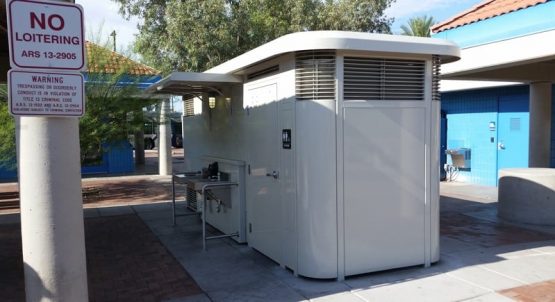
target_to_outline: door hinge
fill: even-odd
[[[248,171],[248,175],[251,175],[251,168],[250,163],[247,168],[248,168],[248,169],[247,173]]]
[[[249,223],[249,233],[252,233],[252,223]]]

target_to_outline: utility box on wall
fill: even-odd
[[[453,44],[440,40],[361,33],[328,31],[295,33],[282,37],[200,74],[175,73],[148,89],[158,93],[176,93],[198,97],[199,91],[204,93],[203,113],[183,118],[184,147],[190,170],[197,170],[203,166],[202,158],[209,156],[246,162],[245,188],[247,243],[283,266],[291,268],[297,274],[314,278],[337,278],[375,271],[422,264],[426,265],[439,260],[439,130],[440,106],[437,88],[440,63],[459,59],[459,49]],[[216,98],[211,107],[205,102],[210,98]],[[222,93],[214,97],[214,90]]]

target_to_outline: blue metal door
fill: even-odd
[[[528,167],[529,122],[529,112],[528,95],[515,95],[499,97],[499,103],[497,149],[497,166],[498,170],[505,168]]]

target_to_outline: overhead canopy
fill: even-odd
[[[547,81],[555,81],[555,50],[550,43],[545,41],[555,41],[555,30],[551,30],[538,33],[501,41],[486,44],[468,48],[462,50],[462,60],[442,67],[443,79],[466,80],[482,80],[526,82]]]
[[[555,82],[555,50],[550,42],[555,40],[555,1],[543,0],[510,1],[504,0],[490,0],[481,3],[440,24],[432,26],[433,37],[447,39],[457,43],[462,47],[461,60],[442,67],[443,79],[454,80],[487,81],[496,81],[520,83],[543,82]]]
[[[145,92],[152,94],[157,93],[179,95],[186,97],[195,97],[205,93],[212,93],[221,94],[221,88],[228,87],[235,85],[239,85],[243,83],[241,78],[233,75],[227,74],[204,73],[182,72],[174,72],[169,76],[161,80],[148,88]]]

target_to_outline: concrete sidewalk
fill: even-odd
[[[497,202],[497,187],[477,185],[473,184],[458,182],[440,182],[440,191],[441,196],[448,197],[456,198],[483,203]]]
[[[200,223],[197,217],[179,217],[177,227],[171,227],[166,210],[140,214],[143,219],[206,293],[208,299],[215,301],[433,301],[512,301],[511,297],[525,298],[534,302],[538,286],[554,294],[550,296],[543,296],[543,300],[555,299],[555,286],[547,281],[555,279],[555,232],[550,229],[541,230],[505,223],[492,218],[495,214],[495,203],[486,196],[464,198],[464,191],[460,186],[452,187],[448,184],[441,187],[446,193],[441,199],[442,211],[441,261],[429,268],[417,267],[362,275],[348,278],[344,282],[327,281],[299,278],[249,247],[237,244],[230,240],[208,241],[208,251],[203,252],[200,236]],[[467,187],[473,196],[482,190],[494,191],[493,189]]]
[[[85,175],[82,180],[83,202],[85,208],[107,207],[121,205],[133,205],[164,201],[171,199],[171,176],[162,176],[158,175],[158,157],[157,150],[147,150],[145,156],[146,164],[136,167],[136,171],[128,175]],[[0,214],[4,213],[19,213],[19,188],[17,182],[5,182],[0,184]],[[173,161],[173,171],[180,172],[184,171],[183,149],[172,149]],[[12,198],[7,201],[4,197]]]

